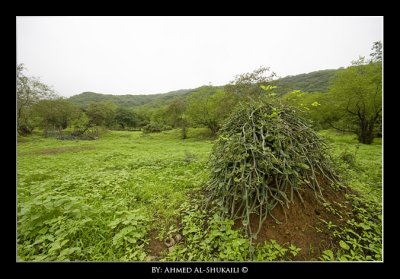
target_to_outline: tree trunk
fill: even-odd
[[[62,138],[63,134],[63,129],[60,125],[60,127],[58,127],[59,137]]]
[[[213,137],[214,135],[214,138],[219,130],[219,125],[216,123],[210,123],[208,126],[208,127],[211,131]]]
[[[374,137],[374,122],[369,120],[361,120],[358,135],[358,140],[360,143],[367,144],[372,144]]]
[[[183,125],[181,128],[181,133],[182,139],[186,139],[187,137],[187,129],[186,125]]]
[[[18,129],[17,130],[19,135],[24,136],[31,135],[33,131],[33,128],[29,127],[28,125],[22,124],[18,127]]]

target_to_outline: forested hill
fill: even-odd
[[[76,95],[70,97],[69,100],[81,106],[85,106],[92,102],[96,102],[109,101],[115,104],[120,107],[129,108],[141,106],[147,104],[152,104],[151,106],[157,107],[159,104],[166,103],[170,100],[187,95],[191,90],[183,89],[162,94],[142,95],[120,95],[104,94],[92,92],[84,92],[80,94]]]
[[[70,97],[69,100],[81,106],[85,106],[92,102],[107,101],[114,102],[118,107],[128,108],[137,107],[145,105],[147,107],[158,107],[169,104],[173,100],[177,98],[184,98],[200,88],[195,89],[184,89],[161,94],[143,95],[115,95],[90,92],[86,92]],[[271,83],[278,86],[277,92],[284,94],[296,90],[300,90],[306,92],[323,92],[327,91],[330,79],[338,70],[322,70],[309,73],[292,76],[288,76],[277,80]]]
[[[282,94],[290,92],[294,90],[300,90],[304,92],[326,92],[328,88],[329,84],[329,80],[333,77],[338,70],[329,69],[327,70],[323,70],[302,74],[292,76],[288,76],[277,80],[272,83],[277,86],[278,86],[277,91]]]

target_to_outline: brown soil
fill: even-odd
[[[344,224],[351,214],[351,206],[346,202],[345,193],[351,191],[348,189],[341,191],[337,191],[327,186],[323,193],[325,200],[330,203],[332,207],[336,209],[342,217],[340,217],[329,211],[322,205],[322,202],[318,202],[313,190],[309,189],[305,189],[301,194],[304,201],[304,205],[296,195],[294,202],[289,205],[289,208],[285,207],[285,213],[282,206],[277,206],[272,212],[273,216],[283,223],[277,224],[274,219],[269,216],[265,221],[261,228],[256,240],[253,241],[256,243],[262,243],[269,240],[275,240],[280,244],[292,244],[302,249],[294,260],[304,261],[315,260],[321,255],[324,250],[333,248],[334,244],[331,240],[331,232],[321,222],[319,217],[338,226]],[[258,228],[259,218],[257,215],[250,216],[252,232],[256,232]],[[242,223],[238,220],[235,224],[235,228],[239,229]],[[347,207],[342,208],[333,202],[334,201]],[[316,228],[318,228],[323,231],[318,232]]]
[[[167,250],[168,249],[165,244],[161,241],[157,239],[157,236],[158,232],[154,230],[152,231],[151,231],[149,235],[150,241],[146,248],[146,250],[149,256],[148,256],[147,260],[150,261],[155,261],[159,259],[162,252]]]

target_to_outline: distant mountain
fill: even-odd
[[[92,102],[109,101],[114,103],[118,106],[125,108],[137,108],[143,106],[150,108],[154,108],[169,104],[173,100],[186,97],[200,88],[194,89],[184,89],[173,91],[166,93],[147,95],[118,95],[104,94],[92,92],[86,92],[70,97],[69,100],[81,106],[85,106]],[[334,70],[324,70],[291,76],[287,76],[270,83],[279,87],[275,91],[281,94],[285,94],[294,90],[300,90],[304,92],[326,92],[329,85],[329,81],[335,74],[339,70]]]

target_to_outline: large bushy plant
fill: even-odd
[[[323,184],[329,184],[337,180],[337,176],[333,170],[331,161],[326,150],[326,145],[311,127],[308,121],[297,115],[295,110],[286,104],[277,100],[258,99],[241,105],[227,120],[222,127],[219,138],[214,146],[210,161],[212,172],[208,189],[208,198],[220,207],[224,215],[235,219],[240,218],[249,236],[256,236],[267,216],[275,217],[270,213],[277,205],[286,206],[293,202],[296,195],[303,202],[302,192],[308,188],[313,190],[317,199],[323,199]],[[256,232],[252,231],[250,225],[250,214],[257,214],[259,218],[259,226]]]

